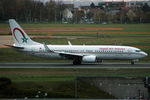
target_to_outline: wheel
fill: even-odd
[[[95,62],[102,63],[103,63],[103,60],[98,60]]]
[[[77,65],[77,63],[74,59],[73,64],[73,65]]]
[[[74,65],[80,65],[81,63],[82,62],[78,59],[75,59],[73,62]]]
[[[134,65],[134,61],[131,61],[131,65]]]

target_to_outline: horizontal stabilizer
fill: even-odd
[[[12,48],[20,49],[24,49],[24,47],[15,46],[11,45],[4,45]]]

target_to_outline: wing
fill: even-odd
[[[61,52],[52,50],[51,51],[45,43],[43,43],[44,46],[46,51],[49,52],[51,52],[59,54],[59,55],[71,58],[79,57],[83,57],[85,55],[81,54],[78,54],[65,52]]]

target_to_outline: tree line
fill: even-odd
[[[100,5],[96,6],[95,5],[94,3],[91,3],[90,8],[91,6],[91,11],[87,12],[86,16],[87,16],[88,19],[93,19],[94,23],[122,23],[120,24],[127,23],[150,23],[150,6],[149,8],[148,4],[141,5],[141,7],[135,6],[137,7],[121,7],[111,8],[111,5],[104,7]],[[113,11],[117,11],[117,13],[113,13]]]
[[[43,2],[32,0],[0,0],[0,21],[5,21],[11,18],[18,19],[16,20],[30,22],[34,22],[38,21],[39,22],[44,21],[48,22],[49,21],[57,21],[61,20],[62,16],[62,13],[64,9],[64,5],[63,2],[58,2],[56,3],[55,1],[51,0],[48,2],[44,4]]]
[[[150,7],[147,5],[142,6],[144,7],[134,8],[127,8],[129,9],[120,8],[120,11],[118,13],[114,14],[112,14],[109,10],[105,9],[102,9],[98,8],[96,12],[97,13],[93,13],[93,18],[96,23],[108,22],[115,23],[150,23]]]
[[[6,21],[13,18],[20,21],[29,22],[55,22],[62,21],[63,17],[63,12],[65,8],[65,6],[63,2],[61,1],[55,2],[54,0],[50,0],[50,1],[45,3],[35,0],[0,0],[0,21]],[[74,23],[89,22],[91,21],[95,23],[101,23],[105,22],[110,23],[150,23],[150,7],[147,5],[145,5],[139,8],[127,8],[129,9],[119,8],[120,10],[121,11],[115,14],[110,13],[110,10],[108,6],[108,8],[104,8],[100,6],[95,6],[94,3],[91,3],[90,8],[91,10],[85,13],[84,10],[81,10],[75,9],[72,11],[73,15],[73,17],[71,21],[69,22]]]

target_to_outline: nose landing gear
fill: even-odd
[[[139,60],[140,59],[136,59],[131,61],[131,65],[134,65],[136,61],[137,63]]]

